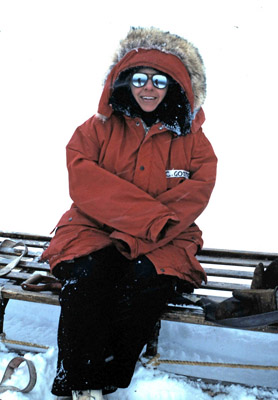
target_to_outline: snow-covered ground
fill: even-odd
[[[220,392],[213,399],[237,400],[278,399],[278,389],[277,370],[263,370],[241,369],[218,367],[203,367],[179,365],[162,364],[158,367],[151,366],[146,368],[139,362],[129,388],[120,390],[107,396],[107,400],[207,400],[212,398],[211,394],[201,389],[210,387],[200,382],[189,382],[184,375],[192,375],[210,378],[227,380],[255,386],[254,388],[248,388],[234,384],[226,388],[216,385]],[[278,342],[276,334],[271,334],[210,327],[200,327],[196,325],[167,322],[163,322],[159,343],[160,359],[191,361],[199,361],[225,363],[233,363],[274,366],[278,364]],[[22,394],[8,391],[0,395],[0,400],[52,400],[56,398],[51,394],[51,385],[55,374],[57,353],[56,342],[56,337],[59,314],[59,307],[30,303],[20,302],[12,300],[8,305],[7,309],[4,329],[8,339],[14,339],[46,345],[50,347],[47,352],[38,354],[26,353],[25,357],[32,360],[35,364],[38,376],[37,383],[33,390],[27,394]],[[26,386],[28,379],[28,372],[26,367],[24,363],[18,369],[10,381],[6,383],[22,388]],[[17,354],[8,352],[2,344],[0,351],[0,375],[2,375],[9,360]]]

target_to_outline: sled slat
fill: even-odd
[[[253,276],[253,271],[231,270],[233,269],[227,270],[229,269],[219,269],[207,268],[205,265],[204,268],[208,276],[213,277],[218,277],[220,276],[224,278],[230,278],[247,279],[252,280]]]
[[[21,288],[21,286],[9,284],[6,284],[3,289],[2,287],[1,294],[4,299],[24,300],[25,301],[39,303],[57,305],[59,305],[59,300],[58,295],[56,295],[51,292],[36,292],[26,291]]]

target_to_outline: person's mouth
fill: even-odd
[[[142,100],[147,101],[152,101],[156,99],[156,97],[146,96],[142,96],[142,98],[141,96]]]

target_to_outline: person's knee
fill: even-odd
[[[156,269],[153,263],[145,256],[142,256],[133,261],[134,276],[135,280],[141,280],[155,278],[157,275]]]

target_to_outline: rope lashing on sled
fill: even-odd
[[[5,344],[12,345],[21,346],[25,347],[36,348],[47,351],[48,349],[49,351],[49,346],[28,342],[22,341],[17,340],[7,339],[5,333],[1,333],[3,334],[0,334],[0,345],[2,342],[5,346]]]
[[[254,369],[259,370],[257,369],[268,370],[278,370],[278,366],[268,366],[260,365],[244,364],[224,363],[210,362],[192,361],[172,360],[164,359],[160,359],[160,355],[159,353],[147,362],[145,364],[146,366],[149,365],[157,366],[161,364],[165,364],[186,365],[195,366],[216,367],[235,368],[250,369]]]

